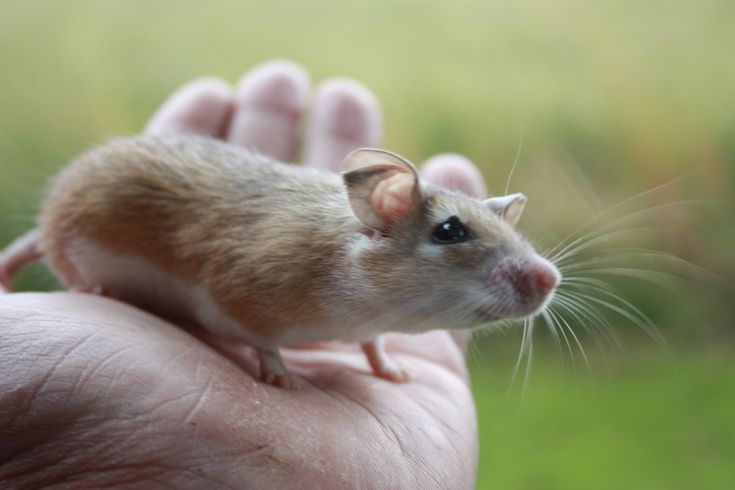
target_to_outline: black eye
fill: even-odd
[[[466,241],[469,237],[467,229],[457,216],[452,216],[437,226],[433,233],[432,239],[435,243],[442,244],[447,244],[458,243]]]

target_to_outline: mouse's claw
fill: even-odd
[[[262,372],[260,378],[264,383],[286,389],[291,390],[298,390],[303,387],[303,383],[299,377],[287,372],[283,374],[277,374],[266,372]]]
[[[390,381],[400,383],[411,381],[411,376],[407,370],[399,365],[398,363],[389,358],[389,362],[378,369],[373,368],[373,373],[374,375]]]

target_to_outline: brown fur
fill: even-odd
[[[54,179],[42,207],[39,221],[44,248],[51,266],[68,283],[74,283],[67,248],[73,236],[84,236],[115,253],[142,257],[161,269],[191,284],[203,284],[233,318],[248,318],[248,328],[259,337],[267,339],[293,320],[315,324],[323,319],[314,285],[332,268],[336,245],[333,240],[333,216],[319,206],[310,206],[305,202],[318,200],[315,194],[330,190],[339,198],[342,194],[339,180],[296,169],[205,138],[144,137],[116,141],[85,153]],[[273,191],[284,186],[282,171],[297,171],[302,193]],[[355,219],[348,226],[359,226]]]

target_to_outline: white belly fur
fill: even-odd
[[[369,341],[385,331],[385,326],[391,323],[391,315],[376,312],[367,317],[361,316],[347,306],[333,311],[335,321],[317,325],[295,325],[281,330],[278,337],[267,340],[255,336],[219,308],[205,289],[200,286],[189,284],[177,277],[164,271],[140,257],[113,253],[89,239],[77,236],[66,247],[67,258],[75,267],[85,286],[91,287],[100,286],[104,294],[144,308],[165,310],[195,321],[220,337],[241,341],[253,347],[268,348],[331,340],[354,342]],[[364,284],[366,297],[372,293],[372,287]]]
[[[220,309],[205,290],[198,286],[188,284],[177,277],[163,271],[141,257],[115,254],[103,248],[93,241],[85,238],[74,238],[66,249],[68,260],[73,263],[85,284],[91,287],[100,286],[105,294],[138,305],[150,304],[183,315],[196,321],[209,330],[221,337],[241,340],[254,347],[269,347],[270,345],[253,336]]]

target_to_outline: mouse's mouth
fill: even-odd
[[[508,317],[486,308],[479,308],[474,311],[474,315],[476,319],[476,323],[489,323],[497,321]]]
[[[507,297],[505,311],[506,317],[515,318],[520,318],[540,313],[550,302],[561,279],[561,274],[553,263],[537,255],[533,255],[525,257],[509,257],[502,261],[490,274],[487,282],[491,287],[504,289]]]
[[[554,291],[535,301],[516,301],[504,307],[499,307],[495,305],[486,306],[475,309],[475,316],[480,322],[484,323],[508,319],[509,320],[518,320],[538,315],[544,311],[552,301],[554,296]]]
[[[477,317],[484,322],[489,322],[506,319],[521,319],[541,314],[552,301],[557,287],[561,280],[561,275],[553,264],[539,257],[521,261],[508,261],[493,270],[485,284],[488,289],[488,302],[475,311]]]
[[[519,317],[520,318],[530,317],[538,315],[542,313],[548,306],[552,301],[554,297],[555,293],[555,289],[550,292],[544,296],[537,306],[529,312]]]

